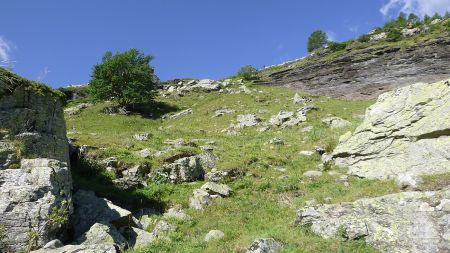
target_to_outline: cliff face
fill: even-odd
[[[392,89],[418,82],[433,82],[445,79],[450,75],[450,38],[447,33],[435,38],[404,46],[380,45],[362,49],[353,49],[341,55],[329,60],[318,59],[304,64],[290,64],[281,70],[266,69],[261,73],[267,79],[263,84],[274,85],[280,85],[297,89],[313,94],[347,98],[368,99],[376,97],[380,94]]]
[[[4,231],[4,235],[0,237],[0,252],[11,252],[38,247],[55,238],[63,231],[72,210],[71,199],[71,178],[68,164],[69,158],[65,124],[62,107],[62,95],[43,85],[26,80],[0,68],[0,228]]]

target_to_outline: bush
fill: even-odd
[[[359,43],[360,42],[363,43],[371,41],[370,40],[370,35],[368,34],[364,34],[362,35],[357,39]]]
[[[257,74],[258,72],[255,68],[250,65],[246,65],[238,70],[238,75],[245,79],[246,80],[253,80],[258,78]]]
[[[392,42],[400,41],[402,39],[402,35],[400,31],[401,30],[395,29],[391,29],[387,34],[387,41]]]
[[[145,55],[136,49],[131,49],[122,53],[118,53],[114,55],[110,52],[105,53],[101,63],[94,66],[92,78],[89,84],[89,92],[94,100],[110,100],[117,103],[121,106],[133,106],[152,102],[155,94],[156,85],[159,81],[154,73],[154,69],[149,64],[154,57],[153,56]]]
[[[328,43],[328,39],[326,33],[322,31],[318,30],[316,31],[315,31],[309,36],[308,40],[308,44],[307,46],[308,52],[311,52],[324,46]]]
[[[330,42],[328,43],[328,47],[331,51],[335,52],[338,51],[343,50],[347,47],[347,43],[345,42],[340,43],[338,42]]]

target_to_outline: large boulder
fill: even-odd
[[[36,251],[32,251],[32,253],[118,253],[118,252],[113,244],[97,244],[95,245],[67,245],[63,247],[54,249],[41,249]]]
[[[71,176],[67,164],[56,160],[39,158],[41,159],[22,159],[20,169],[12,169],[0,170],[0,225],[6,230],[5,246],[5,250],[19,251],[28,247],[35,248],[44,246],[48,242],[59,237],[63,233],[72,210],[70,202],[71,198]],[[33,235],[33,240],[28,240],[31,234]]]
[[[404,87],[397,90],[383,94],[379,97],[376,103],[367,109],[363,123],[358,127],[353,134],[347,134],[341,137],[338,145],[334,151],[333,156],[339,165],[348,166],[350,174],[368,178],[377,179],[395,178],[404,174],[413,175],[424,175],[445,173],[450,171],[450,80],[430,84],[420,83]]]
[[[136,225],[133,219],[131,212],[113,204],[109,200],[97,197],[94,192],[79,189],[73,196],[73,201],[75,209],[73,218],[74,228],[74,233],[75,239],[87,231],[96,223],[108,224],[109,223],[118,227]]]
[[[106,244],[113,245],[120,249],[120,250],[124,250],[127,245],[127,241],[117,229],[112,225],[107,223],[103,224],[99,223],[95,223],[90,229],[79,237],[76,241],[78,244],[85,245],[93,245]]]
[[[205,172],[203,168],[201,160],[199,156],[191,156],[189,157],[184,157],[180,159],[176,160],[172,163],[163,165],[157,172],[160,176],[168,179],[171,183],[186,182],[190,182],[203,179]]]
[[[298,224],[311,226],[313,232],[325,238],[341,237],[346,240],[364,239],[367,243],[374,246],[382,252],[419,252],[423,253],[450,252],[450,199],[450,188],[441,191],[433,192],[406,192],[388,195],[376,198],[367,198],[358,200],[352,203],[308,206],[298,210]]]

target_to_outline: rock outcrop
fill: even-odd
[[[341,237],[346,240],[363,239],[369,244],[374,246],[382,252],[418,252],[425,253],[450,252],[450,188],[441,191],[433,192],[406,192],[374,198],[361,199],[354,202],[328,205],[318,205],[308,206],[298,210],[298,223],[302,225],[310,225],[313,232],[325,238]]]
[[[297,89],[317,95],[321,95],[350,98],[374,98],[382,93],[395,88],[418,82],[433,82],[447,78],[450,74],[450,38],[447,33],[440,37],[416,43],[406,47],[382,45],[359,49],[355,48],[331,60],[323,60],[319,59],[302,64],[304,62],[293,62],[281,70],[277,69],[267,69],[261,74],[269,79],[264,84],[273,85],[281,85]]]
[[[348,174],[374,179],[381,179],[394,178],[405,175],[421,175],[438,174],[450,172],[450,80],[430,84],[420,83],[401,88],[381,95],[376,103],[367,109],[364,122],[358,127],[353,134],[347,134],[341,137],[340,142],[334,151],[333,156],[339,165],[349,166]]]
[[[17,251],[31,249],[44,246],[48,242],[63,235],[72,210],[71,199],[71,178],[69,164],[69,150],[63,113],[62,104],[63,95],[41,84],[26,80],[0,68],[0,225],[5,231],[6,236],[3,251]]]

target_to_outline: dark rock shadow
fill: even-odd
[[[161,118],[163,115],[181,110],[176,106],[172,105],[162,102],[152,102],[154,103],[134,105],[136,106],[128,108],[126,108],[130,111],[130,115],[139,115],[144,118],[156,119]]]

